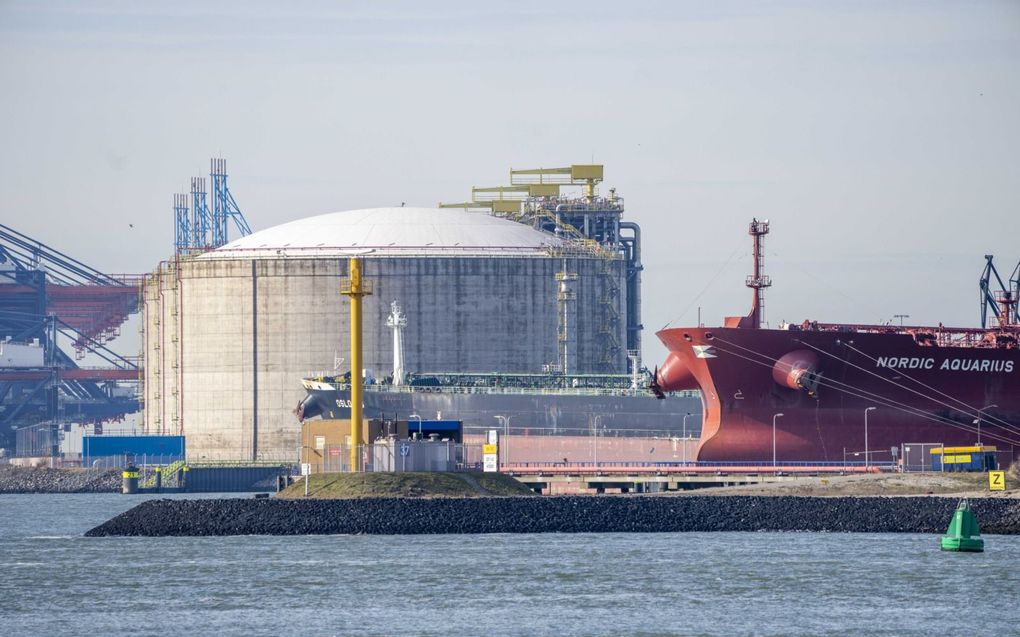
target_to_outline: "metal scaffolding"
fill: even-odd
[[[206,200],[206,194],[205,179],[200,177],[192,177],[191,182],[191,195],[192,205],[191,244],[185,248],[189,251],[195,250],[202,251],[211,247],[209,239],[209,230],[211,223],[211,217]]]
[[[212,158],[210,162],[210,181],[212,189],[212,209],[207,202],[206,181],[204,177],[191,177],[190,199],[191,207],[189,221],[188,194],[174,194],[175,240],[175,254],[179,256],[197,252],[202,252],[222,246],[229,241],[229,221],[232,220],[241,237],[252,233],[250,227],[228,187],[227,181],[226,162],[221,158]]]
[[[189,216],[190,212],[187,194],[174,194],[175,228],[175,253],[180,254],[187,250],[191,244],[191,225]]]
[[[525,224],[563,239],[583,253],[611,261],[622,258],[624,265],[623,317],[619,310],[620,286],[616,279],[617,272],[611,264],[603,264],[600,269],[600,302],[602,310],[595,331],[599,338],[600,356],[600,371],[609,371],[625,350],[640,350],[643,326],[641,322],[641,281],[640,228],[636,222],[623,222],[624,200],[611,188],[608,197],[599,196],[596,188],[604,179],[603,165],[576,164],[567,167],[522,169],[510,169],[510,185],[471,188],[471,201],[454,203],[440,203],[439,207],[460,208],[480,211]],[[624,343],[617,337],[620,321],[624,321]],[[573,196],[563,188],[575,188]],[[563,365],[562,351],[558,365]]]
[[[210,162],[210,176],[213,192],[212,233],[212,243],[214,248],[228,243],[228,219],[232,220],[241,236],[246,236],[252,233],[246,220],[228,187],[225,158],[212,158]]]
[[[117,336],[122,322],[139,308],[138,277],[126,275],[109,276],[13,229],[0,224],[0,349],[5,353],[0,359],[0,447],[9,446],[15,429],[46,427],[51,431],[44,438],[59,442],[57,427],[69,422],[100,424],[138,410],[137,384],[141,373],[135,361],[110,350],[106,343]],[[88,354],[103,366],[82,368],[77,362]],[[60,348],[58,338],[70,343],[74,351],[73,358]]]

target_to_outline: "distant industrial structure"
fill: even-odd
[[[0,447],[26,455],[56,455],[62,429],[72,423],[97,425],[118,420],[139,409],[138,386],[142,376],[135,357],[124,356],[110,349],[106,343],[117,336],[126,318],[139,309],[139,276],[108,275],[5,225],[0,225]]]
[[[981,328],[988,328],[991,323],[990,319],[994,320],[997,326],[1002,327],[1020,324],[1020,262],[1014,268],[1008,280],[1004,281],[993,263],[994,255],[985,255],[986,264],[979,281]]]
[[[0,448],[20,456],[57,456],[63,435],[73,425],[92,425],[92,432],[101,433],[103,424],[123,420],[126,415],[140,411],[143,373],[136,356],[121,355],[107,345],[118,336],[126,319],[141,308],[142,277],[138,275],[108,275],[5,225],[0,225]],[[190,194],[174,194],[175,257],[201,254],[227,243],[231,221],[242,237],[252,232],[227,184],[226,161],[216,157],[210,161],[211,207],[207,201],[206,178],[192,178]]]
[[[221,158],[212,158],[210,162],[210,182],[212,186],[212,209],[207,202],[206,180],[202,177],[192,177],[190,193],[179,193],[174,195],[173,202],[175,225],[175,252],[177,256],[198,253],[219,247],[228,242],[228,222],[232,220],[241,236],[251,235],[251,229],[228,187],[227,183],[226,162]]]
[[[177,229],[177,256],[146,276],[143,292],[146,432],[187,435],[189,457],[275,459],[297,456],[300,426],[292,411],[305,394],[299,379],[312,373],[336,374],[338,360],[348,358],[346,303],[338,287],[352,257],[359,257],[375,291],[364,299],[364,368],[381,377],[393,369],[392,304],[397,301],[409,317],[400,340],[407,372],[622,373],[640,364],[640,233],[636,224],[621,221],[623,202],[611,189],[609,197],[599,197],[595,186],[604,178],[602,165],[576,165],[564,168],[511,171],[511,185],[473,189],[471,201],[432,208],[397,207],[338,212],[289,222],[216,247],[194,240],[195,209],[200,227],[204,218],[201,203],[185,215],[184,197],[178,196]],[[563,192],[580,186],[580,196]]]
[[[607,198],[599,196],[595,187],[604,180],[603,165],[571,165],[566,168],[510,169],[510,185],[472,188],[470,202],[441,203],[440,207],[487,211],[494,215],[532,226],[536,229],[580,243],[622,259],[625,265],[624,308],[622,314],[617,311],[615,299],[620,293],[620,288],[607,290],[602,308],[604,320],[598,335],[605,352],[601,371],[612,372],[610,361],[621,344],[615,341],[615,325],[622,320],[625,325],[625,348],[633,353],[641,350],[641,285],[640,228],[637,223],[622,221],[624,202],[612,187]],[[583,196],[565,196],[561,189],[570,186],[582,187]],[[572,280],[570,273],[564,271],[561,278],[565,282]],[[568,291],[562,302],[571,300]]]

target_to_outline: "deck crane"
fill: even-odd
[[[981,328],[987,328],[989,313],[993,315],[999,327],[1020,323],[1020,312],[1018,312],[1018,301],[1020,301],[1020,262],[1014,269],[1006,284],[993,263],[993,255],[985,255],[986,263],[979,281],[980,290]],[[993,280],[999,287],[993,289]]]

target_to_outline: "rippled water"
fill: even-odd
[[[1015,598],[1020,586],[1020,536],[987,536],[984,554],[940,553],[937,536],[803,533],[754,533],[425,536],[340,536],[180,538],[83,538],[82,532],[135,504],[145,496],[99,495],[0,495],[0,631],[4,635],[112,634],[521,635],[920,635],[969,633],[1004,636],[1018,634]]]

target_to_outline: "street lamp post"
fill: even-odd
[[[772,429],[773,437],[773,468],[775,474],[777,465],[777,456],[776,433],[776,423],[778,418],[784,416],[784,413],[776,413],[773,417]]]
[[[596,471],[598,467],[598,431],[600,420],[603,415],[594,415],[593,440],[593,453],[594,463]]]
[[[872,406],[865,409],[864,415],[865,433],[865,467],[866,471],[870,471],[870,454],[868,442],[868,412],[878,409],[876,407]]]
[[[502,423],[504,427],[504,434],[501,446],[503,450],[503,462],[504,466],[509,466],[509,424],[511,416],[495,415],[494,417]]]
[[[304,497],[309,497],[309,483],[311,475],[311,463],[301,463],[302,458],[299,457],[299,464],[309,464],[309,473],[304,475],[303,466],[299,468],[303,469],[302,470],[304,486]],[[307,449],[310,451],[314,451],[318,456],[318,451],[311,446],[307,445],[301,445],[301,450]],[[306,454],[304,459],[311,460],[311,458]],[[323,464],[325,464],[325,460],[323,457]],[[325,472],[325,467],[323,467],[323,471]]]
[[[422,419],[420,415],[416,414],[410,414],[408,418],[416,418],[418,422],[418,427],[419,439],[423,438],[422,437]]]
[[[687,460],[687,445],[686,422],[687,418],[693,415],[692,413],[686,413],[683,417],[683,461],[686,466]]]
[[[991,404],[985,406],[978,410],[978,418],[974,422],[977,426],[977,446],[981,447],[981,423],[983,416],[984,411],[988,409],[994,408],[999,406],[996,404]]]

